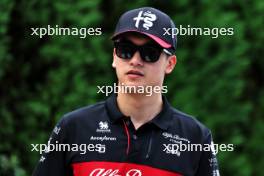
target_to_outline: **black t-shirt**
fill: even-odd
[[[118,109],[117,104],[116,95],[114,94],[105,101],[76,110],[65,115],[55,127],[49,140],[47,147],[34,171],[33,176],[142,176],[219,176],[218,166],[214,150],[212,150],[212,137],[210,131],[203,125],[195,119],[177,110],[170,106],[165,97],[163,97],[163,107],[161,112],[149,122],[143,125],[136,131],[129,117],[124,116]]]

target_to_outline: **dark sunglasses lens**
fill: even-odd
[[[116,51],[116,55],[121,58],[124,59],[131,59],[133,56],[135,52],[133,48],[134,47],[129,44],[123,43],[116,43],[115,46],[116,50],[114,51]]]
[[[146,62],[155,62],[159,59],[161,52],[162,49],[157,47],[153,47],[147,46],[145,47],[143,47],[139,50],[141,50],[140,53],[142,59]]]

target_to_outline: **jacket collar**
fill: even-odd
[[[171,118],[172,114],[172,110],[171,106],[164,95],[163,97],[162,95],[163,105],[161,112],[152,119],[149,123],[153,123],[154,124],[158,127],[164,130],[167,130],[170,125]],[[121,111],[119,109],[117,103],[117,94],[112,94],[106,101],[106,103],[105,103],[108,114],[110,118],[110,121],[114,123],[121,120],[125,118],[127,118],[127,116],[123,115]]]

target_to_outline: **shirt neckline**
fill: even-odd
[[[152,123],[154,124],[158,127],[164,130],[167,130],[170,125],[171,118],[172,112],[171,106],[168,101],[166,97],[163,95],[162,94],[163,106],[161,112],[158,114],[149,122],[147,123]],[[117,94],[112,94],[108,99],[107,97],[106,103],[105,103],[108,114],[112,123],[116,123],[116,122],[121,120],[127,118],[119,109],[117,103]]]

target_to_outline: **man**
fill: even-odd
[[[175,28],[173,21],[165,13],[153,8],[145,7],[128,11],[121,16],[112,39],[114,41],[113,60],[112,66],[116,69],[119,87],[134,87],[133,91],[119,91],[124,89],[119,89],[118,94],[112,94],[106,101],[74,111],[65,115],[55,128],[49,142],[49,146],[41,158],[34,172],[34,176],[105,176],[179,176],[183,175],[190,176],[219,176],[214,151],[201,149],[194,151],[190,149],[181,150],[180,146],[186,146],[193,144],[204,146],[211,146],[212,140],[210,131],[195,119],[173,108],[162,94],[164,77],[173,71],[177,61],[174,53],[176,48],[176,38],[169,35],[164,35],[164,29]],[[147,88],[153,88],[152,95],[146,93]]]

